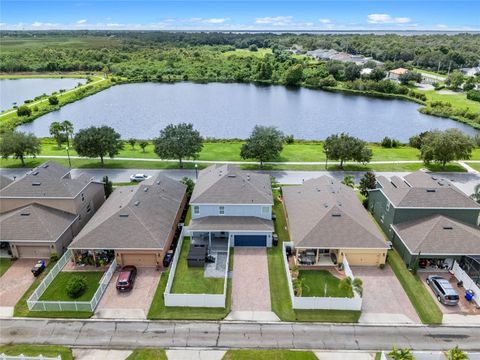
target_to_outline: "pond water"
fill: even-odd
[[[24,79],[0,79],[0,111],[4,111],[10,109],[15,105],[19,106],[23,104],[25,100],[32,100],[37,96],[44,94],[50,94],[61,89],[65,89],[66,90],[74,88],[79,83],[85,84],[86,79],[74,78],[26,78]]]
[[[63,107],[59,110],[45,115],[31,123],[20,126],[20,130],[33,132],[39,136],[49,136],[49,126],[52,121],[70,120],[74,125],[76,130],[94,125],[109,125],[121,134],[123,138],[149,139],[158,136],[160,130],[170,123],[192,122],[204,137],[229,138],[247,138],[252,129],[256,124],[276,126],[286,134],[299,139],[322,139],[334,133],[347,132],[368,141],[379,141],[386,135],[406,142],[413,134],[432,129],[444,129],[455,127],[473,135],[476,131],[466,125],[450,120],[421,114],[417,111],[418,105],[407,101],[378,99],[362,96],[352,96],[302,88],[298,89],[289,89],[282,86],[259,86],[251,84],[221,83],[199,84],[183,82],[174,84],[152,83],[141,83],[118,85]]]

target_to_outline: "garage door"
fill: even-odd
[[[235,235],[234,238],[234,242],[235,246],[257,247],[266,247],[267,243],[267,236],[265,235]]]
[[[122,264],[123,266],[128,265],[133,265],[139,267],[149,267],[156,266],[156,255],[151,253],[134,253],[136,254],[130,253],[125,253],[121,254]]]
[[[351,266],[361,266],[363,265],[367,266],[374,265],[378,265],[380,258],[380,254],[378,253],[346,253],[347,258],[348,262]]]
[[[48,246],[32,246],[23,245],[19,246],[16,246],[18,253],[18,257],[21,258],[49,258],[50,254],[50,247]]]

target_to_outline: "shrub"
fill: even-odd
[[[66,289],[68,296],[74,299],[78,298],[79,297],[85,293],[87,289],[87,282],[85,277],[80,275],[76,275],[69,279],[67,284]]]
[[[286,144],[293,144],[294,142],[294,136],[292,135],[286,135],[284,139]]]
[[[51,253],[50,256],[50,262],[56,262],[60,259],[59,258],[58,254],[54,252],[55,253]]]
[[[24,105],[17,107],[17,115],[20,116],[30,116],[32,114],[32,110],[28,106]]]
[[[59,103],[58,97],[56,96],[50,96],[48,99],[50,105],[58,105]]]
[[[467,99],[469,99],[475,101],[480,102],[480,90],[471,90],[467,92]]]
[[[392,148],[392,139],[388,137],[384,137],[382,140],[381,145],[382,147],[387,148]]]
[[[255,52],[259,50],[258,49],[257,45],[253,44],[249,46],[249,51]]]

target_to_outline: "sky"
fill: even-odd
[[[480,0],[351,0],[269,1],[198,1],[126,0],[60,0],[54,1],[44,0],[22,1],[0,0],[0,30],[86,29],[137,30],[296,30],[418,30],[465,31],[480,30]]]

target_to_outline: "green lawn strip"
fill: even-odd
[[[375,355],[375,360],[381,360],[382,353],[381,352],[377,352]]]
[[[433,297],[432,297],[419,277],[410,273],[396,250],[393,250],[388,252],[388,262],[405,291],[421,320],[425,324],[441,324],[443,315],[436,303]]]
[[[136,349],[125,359],[128,360],[167,360],[167,358],[165,350],[161,349]]]
[[[205,267],[189,267],[187,261],[188,252],[190,247],[190,239],[186,236],[183,241],[178,263],[177,264],[176,271],[171,290],[172,293],[183,294],[222,294],[224,286],[224,278],[206,278],[204,275]]]
[[[478,171],[480,171],[480,163],[468,162],[467,163],[468,165]]]
[[[426,95],[428,100],[432,102],[433,101],[439,101],[446,102],[451,104],[453,108],[457,108],[465,110],[468,109],[473,112],[480,112],[480,103],[472,100],[467,99],[465,92],[461,92],[453,94],[443,94],[438,92],[434,90],[427,91],[421,91]]]
[[[250,360],[254,359],[271,360],[317,360],[317,358],[313,352],[307,351],[283,350],[279,350],[269,349],[267,350],[228,350],[225,354],[222,360]]]
[[[63,346],[51,345],[39,345],[19,344],[14,345],[8,344],[10,345],[0,345],[0,353],[3,353],[7,355],[14,356],[20,355],[22,354],[26,356],[35,356],[42,355],[45,357],[56,357],[60,355],[62,360],[73,360],[73,354],[71,349],[67,347]]]
[[[191,215],[192,217],[191,210],[191,206],[189,206],[186,214],[184,222],[185,226],[188,226],[191,220]]]
[[[50,262],[42,274],[36,278],[32,284],[22,297],[17,303],[14,308],[14,317],[28,317],[51,318],[77,318],[82,319],[91,317],[94,314],[91,312],[85,312],[63,311],[29,311],[28,307],[26,302],[33,292],[39,285],[43,279],[44,279],[55,263]]]
[[[0,277],[6,272],[11,265],[12,264],[12,260],[8,258],[0,258]]]
[[[47,288],[40,298],[43,301],[90,301],[94,295],[99,286],[99,283],[104,273],[101,271],[84,271],[80,272],[59,272],[57,275]],[[67,293],[66,288],[69,280],[76,276],[81,276],[85,278],[87,282],[87,287],[86,292],[76,299],[71,298]]]
[[[341,297],[352,298],[353,294],[352,290],[348,291],[340,288],[340,279],[334,276],[328,270],[304,270],[299,272],[299,278],[304,281],[302,288],[303,288],[302,297]]]

